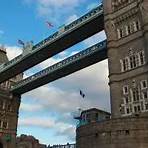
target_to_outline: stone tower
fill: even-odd
[[[146,115],[148,111],[148,1],[146,0],[104,0],[105,29],[107,37],[108,45],[108,50],[109,72],[109,80],[111,99],[111,106],[112,118],[124,117],[133,115],[139,116]]]
[[[18,111],[20,103],[20,96],[13,96],[9,91],[10,88],[12,84],[13,84],[17,81],[21,79],[22,79],[22,75],[21,75],[16,76],[16,77],[1,84],[0,85],[0,148],[16,148],[16,135],[17,127],[18,115]],[[4,63],[8,61],[5,48],[1,47],[0,48],[0,64]]]
[[[76,131],[76,143],[78,148],[141,148],[148,148],[148,82],[148,0],[103,0],[104,12],[104,16],[105,30],[107,37],[108,48],[109,76],[109,80],[111,99],[111,113],[112,119],[100,122],[96,122],[78,127]]]

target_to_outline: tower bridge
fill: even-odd
[[[10,104],[14,103],[13,110],[14,115],[10,117],[9,110],[5,113],[5,119],[1,118],[1,125],[4,125],[1,130],[3,131],[3,138],[0,138],[0,144],[4,145],[8,148],[15,148],[15,136],[17,124],[17,117],[21,94],[74,72],[104,59],[108,58],[109,74],[109,81],[111,101],[111,119],[99,122],[94,122],[78,127],[76,131],[76,147],[79,148],[91,148],[137,148],[148,148],[148,142],[148,83],[148,17],[147,13],[148,7],[148,0],[103,0],[103,9],[102,4],[77,20],[61,29],[60,30],[38,44],[34,46],[26,52],[12,60],[1,65],[0,74],[0,83],[18,74],[48,58],[83,40],[88,37],[104,29],[105,29],[107,40],[97,44],[68,58],[49,67],[23,80],[18,81],[15,85],[11,85],[11,89],[8,89],[5,96],[0,96],[1,100]],[[7,142],[3,139],[5,135],[7,139],[8,130],[10,134],[9,136],[13,138],[13,142]],[[13,98],[8,97],[11,90],[14,94]],[[6,51],[0,51],[4,54]],[[7,108],[11,106],[7,104]],[[5,105],[4,105],[2,112],[3,112]],[[7,59],[6,57],[1,60]]]
[[[23,47],[28,49],[23,49],[24,51],[26,50],[30,50],[26,52],[25,52],[13,59],[1,65],[0,66],[0,83],[5,81],[22,72],[30,68],[47,59],[64,50],[81,41],[93,35],[98,32],[102,31],[104,28],[104,19],[103,10],[103,6],[102,4],[90,11],[86,14],[73,22],[65,26],[64,26],[56,32],[50,36],[33,46],[28,47]],[[100,25],[95,25],[98,24]]]

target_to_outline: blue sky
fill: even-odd
[[[68,142],[71,143],[75,142],[75,132],[76,122],[73,118],[73,114],[80,108],[83,110],[92,107],[96,107],[110,111],[108,80],[108,74],[107,61],[103,61],[103,62],[96,64],[75,73],[71,75],[46,85],[22,95],[22,100],[20,108],[19,117],[18,135],[23,134],[32,135],[39,139],[41,143],[50,144],[63,144]],[[100,2],[97,0],[49,0],[15,0],[11,1],[6,0],[2,0],[0,7],[0,43],[6,46],[9,59],[11,59],[18,55],[22,52],[21,47],[17,44],[17,40],[20,39],[24,41],[28,41],[32,40],[36,43],[56,31],[61,25],[69,23],[87,12]],[[25,72],[24,76],[26,77],[60,60],[92,45],[104,39],[105,37],[104,31],[88,39],[53,57]],[[83,100],[79,94],[79,89],[82,89],[87,96]],[[48,21],[50,22],[55,26],[49,29],[45,22]]]

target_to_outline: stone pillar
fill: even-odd
[[[18,117],[18,113],[20,102],[20,96],[12,96],[10,92],[8,90],[0,89],[0,124],[1,122],[0,131],[0,141],[2,145],[3,143],[3,148],[16,148],[16,140]]]

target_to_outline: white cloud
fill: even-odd
[[[35,4],[37,13],[37,16],[42,17],[45,19],[49,20],[50,21],[55,25],[53,26],[59,26],[63,24],[67,23],[67,18],[68,18],[74,14],[75,14],[76,10],[76,8],[85,2],[87,0],[71,0],[73,1],[65,0],[35,0],[37,1],[29,0],[24,0],[26,4],[31,3],[31,4]],[[74,15],[73,17],[75,17]]]
[[[78,19],[78,16],[75,14],[74,14],[70,16],[69,17],[66,22],[66,24],[68,24]]]
[[[106,39],[106,35],[104,31],[102,31],[89,38],[83,41],[84,44],[88,46],[91,46],[102,41]]]
[[[107,61],[102,61],[104,62],[91,66],[91,68],[87,68],[54,82],[52,84],[43,86],[25,94],[24,96],[31,98],[35,98],[37,100],[46,108],[48,108],[52,110],[56,110],[58,112],[70,112],[75,110],[80,107],[86,106],[86,108],[94,106],[97,107],[97,106],[101,108],[108,108],[109,105],[108,98],[102,98],[103,97],[107,97],[108,89],[108,83],[107,85],[108,79],[108,70]],[[86,94],[86,97],[84,103],[81,97],[79,95],[79,89],[83,89]],[[81,103],[83,102],[84,104]],[[73,104],[72,106],[70,105]]]
[[[20,127],[21,126],[37,126],[45,128],[50,128],[54,127],[55,123],[52,119],[45,118],[41,118],[37,117],[36,118],[34,117],[31,118],[19,119],[18,123]]]
[[[39,104],[32,104],[34,105],[22,103],[20,105],[20,110],[25,111],[30,111],[31,112],[43,110],[43,106]]]
[[[69,136],[73,138],[70,139],[74,139],[75,135],[75,126],[73,125],[71,125],[67,123],[66,124],[63,120],[62,122],[58,121],[53,118],[47,117],[46,118],[42,117],[31,117],[33,118],[29,118],[19,119],[18,124],[20,126],[30,127],[30,126],[42,128],[45,128],[45,130],[48,129],[55,130],[55,136],[64,136],[68,138],[69,140]]]
[[[59,135],[60,136],[68,136],[71,140],[75,138],[75,127],[74,123],[72,123],[73,118],[72,113],[76,111],[80,108],[83,110],[93,107],[104,109],[108,111],[110,110],[109,94],[108,79],[108,66],[107,61],[103,61],[103,62],[93,65],[90,67],[84,69],[69,76],[62,78],[59,80],[49,84],[36,89],[23,95],[23,99],[28,100],[26,99],[33,98],[31,99],[40,105],[35,106],[33,110],[35,110],[37,114],[41,109],[46,111],[47,112],[51,113],[56,113],[56,117],[50,117],[50,116],[43,119],[42,117],[34,117],[27,119],[23,119],[25,120],[19,119],[19,125],[22,126],[37,126],[43,128],[51,128],[55,130],[55,136]],[[79,89],[82,89],[86,96],[84,99],[79,95]],[[29,103],[26,109],[29,108]],[[30,104],[30,109],[32,106],[32,104]],[[25,106],[24,109],[25,111]],[[53,125],[54,122],[54,127]]]
[[[38,65],[40,68],[46,68],[62,60],[61,58],[56,58],[58,59],[52,58],[50,58],[44,61]]]
[[[10,60],[19,55],[23,52],[22,51],[19,47],[15,46],[6,46],[7,55],[9,59]]]
[[[80,2],[79,0],[71,0],[73,1],[65,0],[38,0],[38,3],[44,7],[54,7],[58,8],[65,7],[73,7],[77,6]]]
[[[87,10],[90,10],[98,6],[100,4],[98,3],[92,3],[87,6]]]
[[[67,56],[68,52],[67,51],[63,51],[61,52],[57,55],[61,58],[65,58]]]

